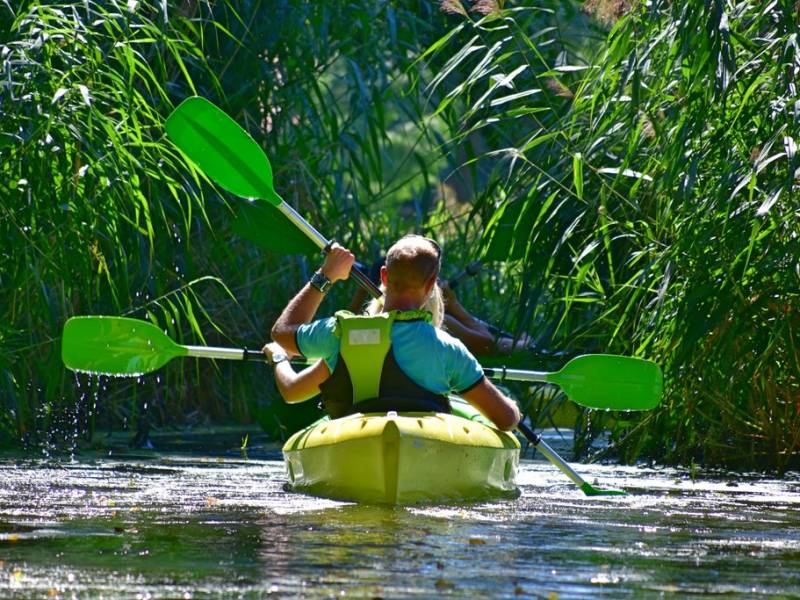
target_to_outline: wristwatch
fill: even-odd
[[[323,294],[327,293],[333,284],[329,278],[320,270],[318,270],[312,276],[309,283],[316,289]]]
[[[272,354],[270,361],[270,365],[274,366],[281,362],[288,360],[288,355],[283,352],[276,352]]]

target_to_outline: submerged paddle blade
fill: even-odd
[[[613,488],[601,488],[592,485],[584,481],[580,488],[583,493],[588,496],[613,495],[628,495],[625,490]]]
[[[264,199],[276,206],[283,201],[274,190],[271,165],[266,155],[253,138],[223,111],[202,97],[196,96],[185,99],[166,120],[166,131],[176,146],[194,162],[200,170],[226,190],[238,196]]]
[[[654,362],[642,359],[613,355],[596,354],[579,356],[571,360],[559,371],[547,376],[547,381],[558,385],[571,400],[585,407],[612,410],[648,410],[657,406],[661,399],[663,386],[663,377],[660,367]]]
[[[62,359],[66,367],[72,370],[102,374],[135,376],[158,369],[175,357],[187,355],[187,350],[174,342],[156,326],[145,321],[119,317],[85,316],[71,318],[65,323],[62,339]]]

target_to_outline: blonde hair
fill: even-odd
[[[422,309],[431,313],[432,317],[432,324],[439,329],[442,325],[445,309],[443,297],[441,289],[437,283],[433,287]],[[363,313],[370,316],[376,315],[383,312],[385,294],[380,297],[372,299],[365,307]],[[381,291],[385,293],[385,286],[380,286]]]

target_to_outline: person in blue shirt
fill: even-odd
[[[484,377],[482,367],[461,341],[431,323],[430,313],[421,309],[434,293],[441,264],[441,250],[435,242],[422,236],[413,235],[402,238],[390,248],[380,274],[386,295],[379,317],[356,317],[346,313],[315,320],[317,310],[331,285],[348,278],[354,261],[353,253],[335,243],[325,258],[323,266],[286,306],[271,329],[273,342],[264,347],[264,352],[275,367],[275,379],[282,396],[289,403],[304,401],[321,393],[326,410],[334,417],[356,412],[384,412],[388,410],[427,410],[448,411],[447,393],[456,393],[476,407],[500,429],[512,430],[520,420],[520,413],[515,403]],[[287,359],[291,354],[321,359],[303,371],[295,372]],[[387,339],[380,343],[381,327],[386,327]]]

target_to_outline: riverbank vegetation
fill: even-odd
[[[0,326],[0,437],[5,444],[53,445],[108,428],[129,427],[147,436],[143,424],[257,419],[276,435],[313,414],[313,406],[297,412],[281,405],[262,366],[179,362],[137,382],[76,377],[61,366],[59,336],[65,319],[75,314],[121,314],[154,320],[184,344],[259,345],[279,309],[320,260],[305,244],[242,201],[224,194],[190,166],[164,136],[163,119],[186,95],[206,95],[247,128],[271,157],[277,191],[328,236],[344,242],[369,264],[394,237],[414,229],[441,239],[452,274],[477,258],[488,268],[463,288],[463,303],[506,330],[533,335],[540,352],[513,357],[521,367],[556,367],[546,356],[608,351],[653,359],[663,366],[667,383],[662,407],[643,415],[583,413],[578,421],[578,452],[592,457],[594,438],[611,430],[609,453],[628,461],[646,459],[781,471],[798,466],[800,442],[800,234],[797,76],[799,7],[793,2],[626,2],[613,0],[516,2],[284,3],[186,0],[178,5],[144,2],[24,2],[18,9],[0,5],[0,87],[0,236],[2,243]],[[347,305],[352,290],[341,287],[329,307]],[[540,410],[529,389],[516,389],[532,412]]]

